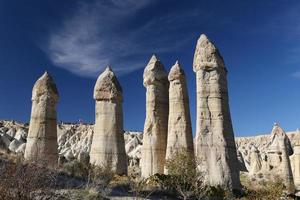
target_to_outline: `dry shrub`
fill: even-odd
[[[21,160],[14,162],[0,159],[0,199],[4,199],[8,200],[12,199],[25,200],[30,199],[30,193],[37,190],[47,190],[54,186],[56,178],[55,174],[45,167],[36,164],[28,163],[23,164]]]
[[[226,192],[222,187],[205,186],[203,182],[203,174],[197,169],[199,164],[192,153],[188,152],[184,149],[179,149],[175,152],[174,152],[171,158],[167,160],[165,165],[168,173],[168,175],[160,174],[156,174],[148,178],[147,183],[157,183],[162,191],[166,192],[171,196],[175,196],[178,198],[186,200],[189,199],[207,199],[211,200],[228,199],[232,199],[231,194],[232,193]]]
[[[112,171],[112,167],[111,163],[106,163],[108,164],[100,166],[90,165],[89,170],[87,184],[87,188],[88,188],[94,191],[102,193],[103,197],[104,196],[108,193],[109,193],[109,185],[110,183],[113,179],[115,175],[116,174]]]
[[[73,200],[105,200],[108,198],[103,197],[101,194],[92,192],[88,190],[84,189],[86,190],[80,189],[82,190],[76,190],[69,191],[68,190],[69,194],[65,196],[68,196],[68,199]]]
[[[62,167],[62,171],[69,175],[73,177],[79,178],[85,181],[87,183],[86,184],[85,188],[93,190],[93,192],[107,193],[108,191],[110,182],[112,181],[115,175],[115,174],[112,169],[112,165],[110,161],[107,164],[100,166],[93,165],[88,163],[89,164],[86,164],[76,160],[73,161],[68,163],[65,163]]]
[[[202,176],[200,172],[197,169],[197,162],[194,157],[193,154],[183,149],[180,149],[174,152],[172,157],[166,161],[166,168],[168,172],[168,175],[164,175],[158,174],[151,178],[158,182],[162,189],[171,193],[175,193],[179,197],[182,199],[189,199],[196,198],[202,194],[204,190],[203,184],[201,180]]]
[[[273,199],[271,200],[284,199],[292,199],[286,194],[287,189],[283,183],[283,181],[279,178],[278,177],[271,181],[257,181],[256,179],[252,179],[250,180],[248,176],[243,175],[242,177],[241,175],[243,181],[242,184],[244,185],[245,189],[245,194],[243,198],[241,199],[246,200],[268,200]]]
[[[134,177],[129,177],[129,185],[131,194],[135,197],[133,198],[137,200],[140,199],[148,199],[153,193],[157,192],[157,188],[153,187],[155,188],[151,187],[154,185],[149,184],[149,179],[143,179]]]
[[[86,164],[77,160],[75,160],[71,162],[68,162],[62,165],[62,171],[73,177],[84,179],[87,179],[89,175],[89,173],[91,166],[90,164]]]

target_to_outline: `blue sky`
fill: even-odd
[[[143,130],[145,115],[145,90],[142,83],[143,69],[154,52],[163,63],[168,71],[178,58],[187,74],[193,130],[195,133],[196,103],[195,75],[192,69],[192,60],[197,39],[203,32],[216,44],[224,58],[228,71],[229,96],[234,130],[236,137],[270,132],[274,122],[278,122],[286,131],[294,130],[300,126],[300,1],[296,0],[256,0],[203,1],[197,0],[182,1],[168,0],[88,0],[84,1],[76,0],[0,0],[0,119],[13,119],[25,122],[29,121],[31,106],[31,92],[34,82],[47,70],[54,78],[60,93],[60,101],[58,107],[58,121],[76,121],[80,118],[87,122],[94,122],[94,101],[92,97],[93,89],[97,77],[108,63],[117,74],[124,91],[124,122],[125,130]]]

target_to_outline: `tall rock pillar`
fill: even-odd
[[[196,74],[197,90],[197,117],[196,126],[195,149],[195,154],[201,166],[199,166],[200,170],[204,173],[204,180],[207,185],[215,186],[219,185],[229,190],[240,189],[239,169],[236,148],[229,107],[228,98],[227,77],[226,79],[227,71],[223,59],[218,50],[214,45],[203,33],[198,40],[194,56],[193,70]]]
[[[95,125],[91,148],[90,155],[90,163],[95,165],[102,166],[106,166],[111,167],[114,172],[120,175],[127,174],[127,159],[125,151],[124,134],[123,126],[122,95],[122,89],[115,75],[111,69],[108,66],[105,70],[98,78],[94,88],[94,98],[96,102],[95,109]]]
[[[189,100],[187,88],[186,83],[185,73],[184,72],[177,61],[171,69],[169,74],[168,79],[170,83],[169,92],[169,109],[168,130],[168,134],[166,156],[166,160],[171,158],[173,153],[174,153],[178,150],[182,150],[186,151],[192,155],[193,155],[193,140],[191,122],[189,106]],[[165,168],[165,174],[167,171]]]
[[[144,79],[143,83],[146,88],[146,117],[144,127],[143,141],[141,163],[141,176],[146,178],[156,173],[164,173],[164,167],[166,152],[168,121],[168,89],[169,85],[168,83],[167,74],[161,62],[153,55],[145,69],[143,77]]]
[[[58,101],[59,97],[57,89],[55,84],[51,76],[46,72],[37,80],[33,88],[32,95],[32,106],[30,123],[25,152],[24,156],[26,161],[31,161],[36,162],[50,166],[56,166],[58,161],[58,155],[57,132],[57,120],[56,105]]]

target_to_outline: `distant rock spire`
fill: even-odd
[[[276,176],[280,177],[287,188],[287,189],[289,193],[293,193],[294,191],[294,187],[293,176],[290,161],[289,156],[293,154],[293,150],[290,141],[288,137],[282,128],[277,124],[276,123],[273,127],[271,134],[270,141],[267,146],[268,162],[271,170],[267,172],[271,177],[276,178],[275,175]]]
[[[252,146],[250,150],[250,168],[249,173],[250,175],[254,175],[258,173],[261,170],[262,166],[262,160],[259,154],[259,152],[257,148],[253,145]]]

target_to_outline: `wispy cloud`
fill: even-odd
[[[147,61],[142,59],[148,58],[152,53],[158,53],[178,50],[183,45],[190,39],[187,34],[172,34],[172,31],[177,31],[184,28],[184,23],[178,14],[169,14],[157,18],[155,17],[138,26],[130,24],[131,20],[137,17],[139,11],[153,4],[154,0],[112,0],[105,3],[99,1],[92,3],[80,3],[77,10],[73,16],[68,16],[60,28],[50,33],[49,40],[44,49],[53,63],[58,67],[63,68],[81,76],[92,77],[96,76],[106,65],[111,64],[114,70],[120,75],[128,73],[144,66]],[[188,20],[192,18],[195,13],[191,12],[187,14],[191,17],[185,16],[184,20]],[[179,19],[183,23],[178,23]]]
[[[296,78],[300,78],[300,71],[296,72],[291,75]]]
[[[294,3],[290,5],[290,4],[283,5],[281,1],[278,5],[278,2],[275,1],[271,3],[277,5],[275,6],[280,6],[280,13],[276,13],[275,15],[270,17],[263,23],[261,23],[261,28],[254,30],[260,34],[271,35],[278,37],[278,41],[283,43],[282,54],[282,60],[286,66],[294,68],[299,66],[299,70],[296,69],[296,72],[292,72],[290,75],[296,78],[300,78],[300,20],[299,22],[300,16],[300,5],[299,1],[294,1]]]
[[[298,67],[298,70],[291,75],[294,77],[300,79],[300,21],[298,20],[300,17],[300,11],[299,13],[300,8],[300,4],[297,4],[298,6],[293,7],[288,13],[287,21],[289,21],[285,23],[286,28],[285,29],[286,37],[288,37],[289,42],[290,46],[286,57],[286,62],[288,65]]]

